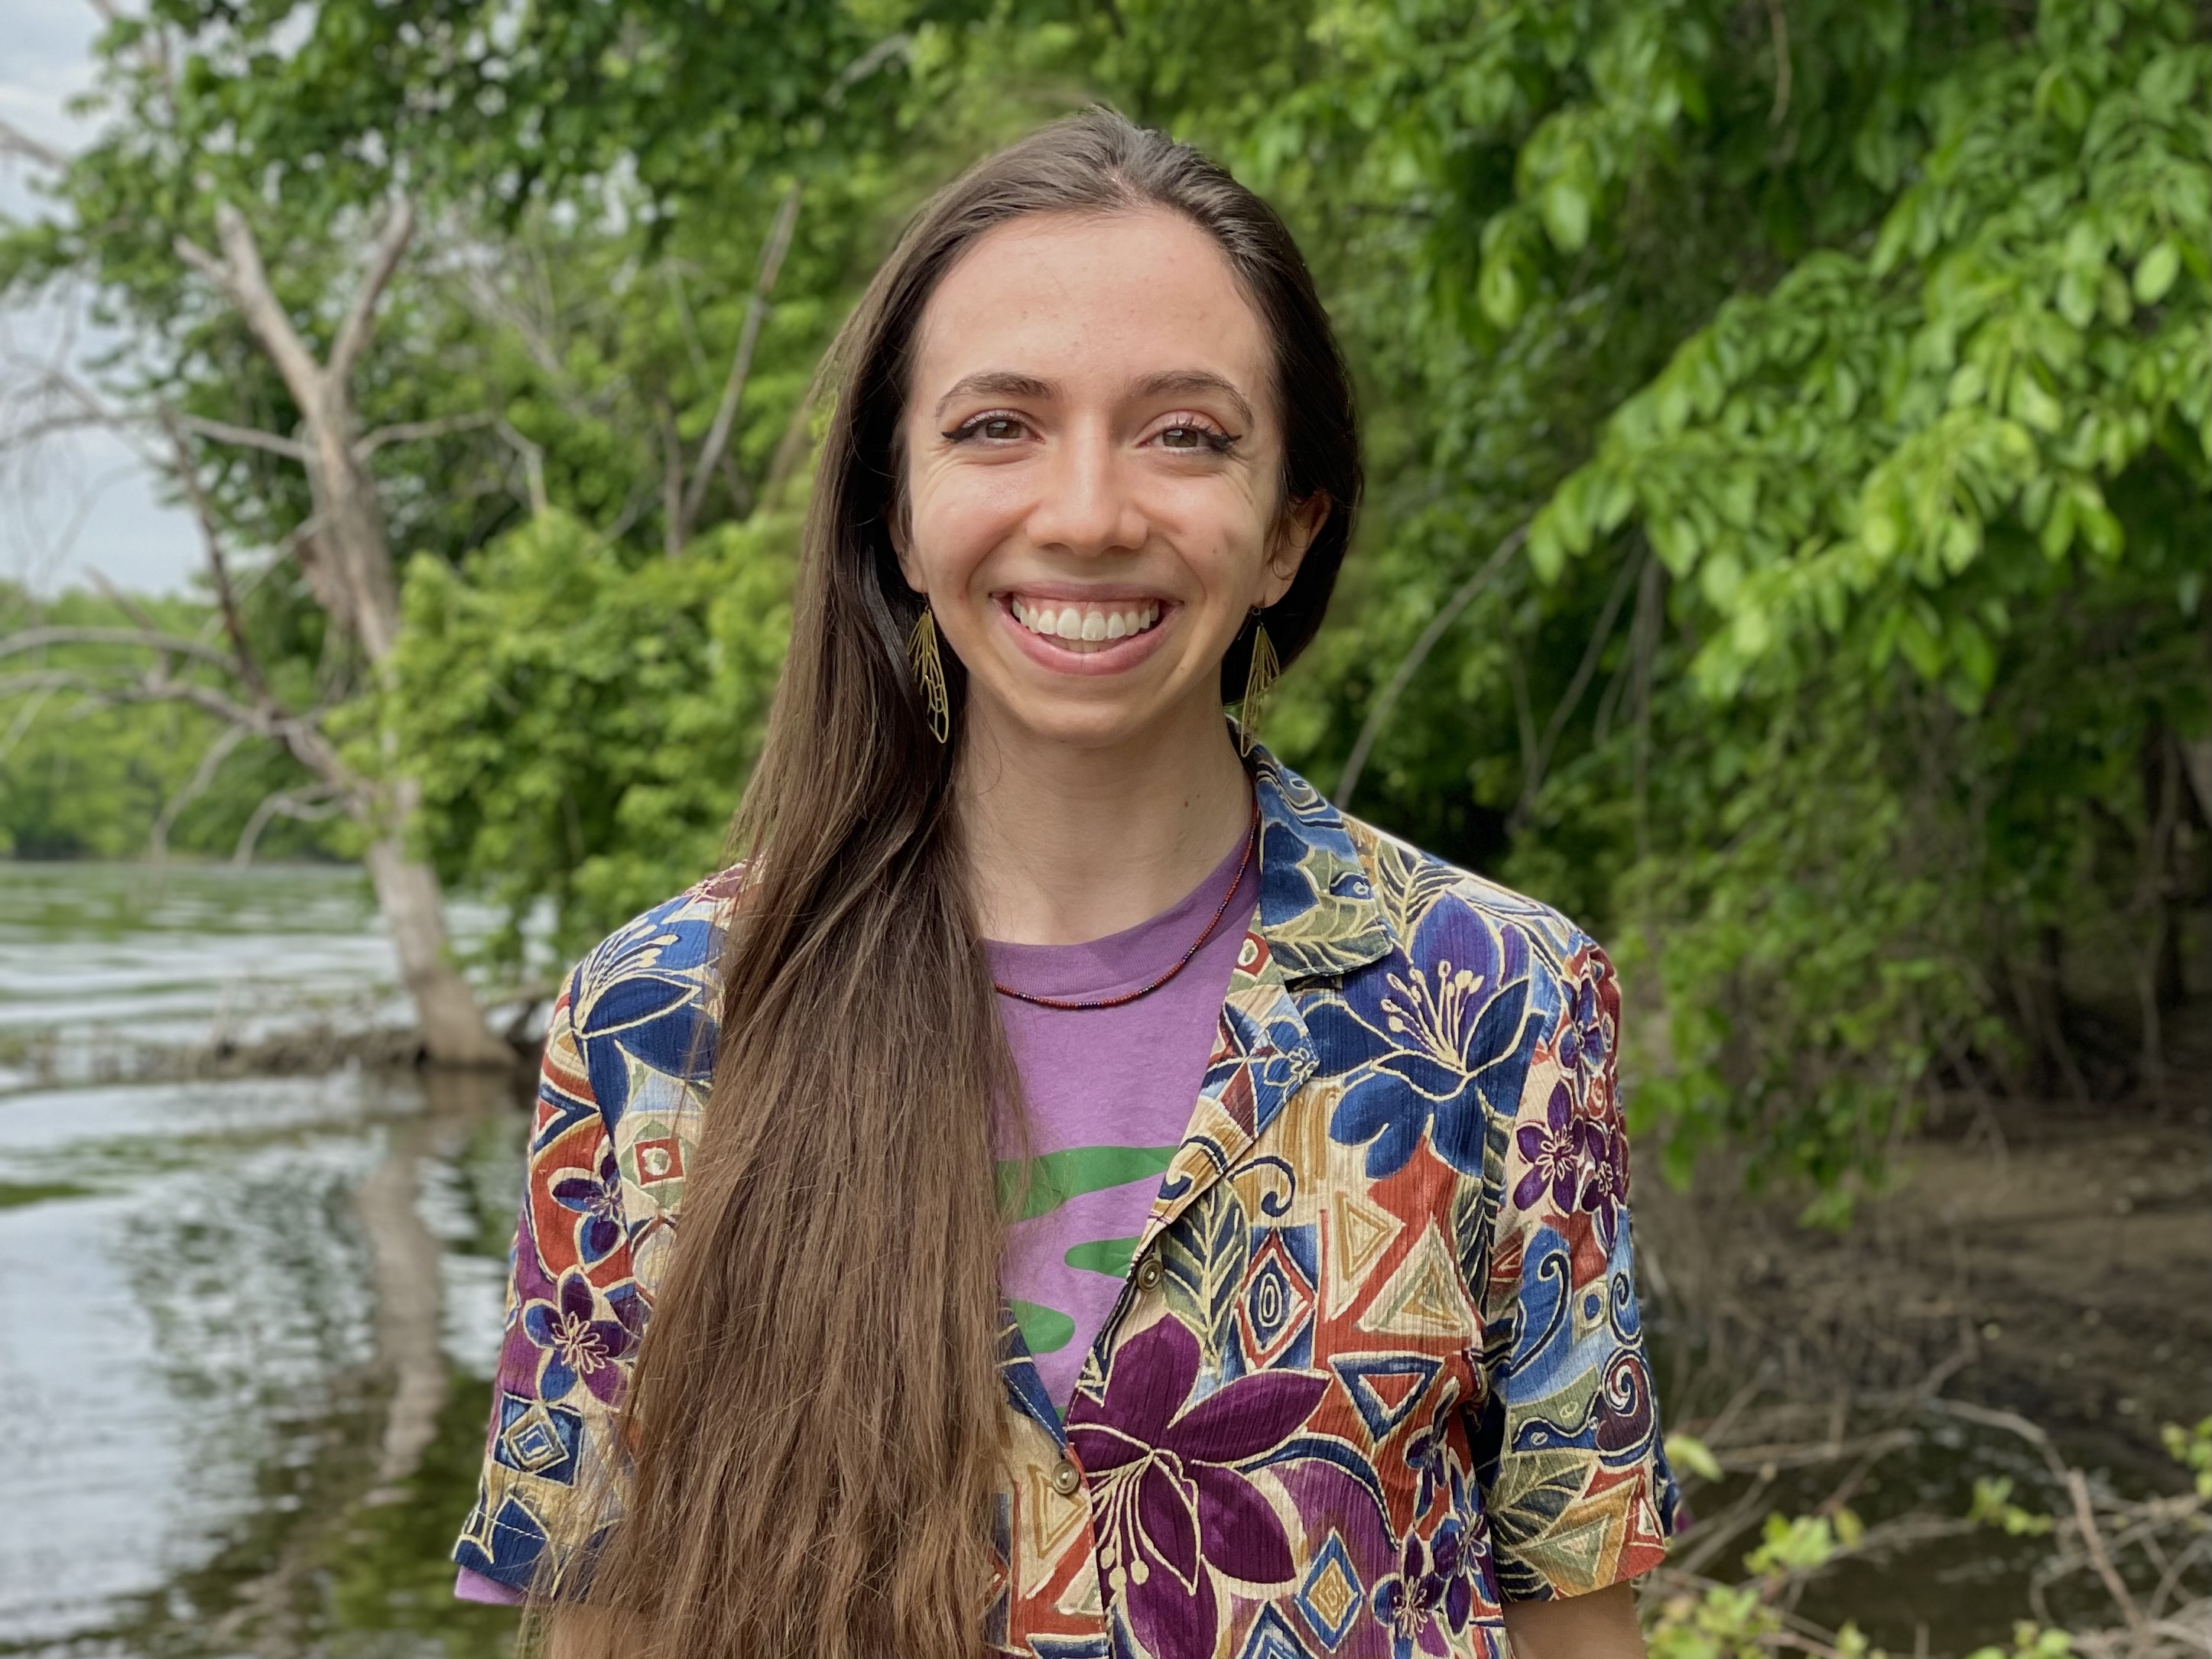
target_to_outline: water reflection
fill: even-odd
[[[0,1088],[0,1260],[9,1267],[0,1334],[0,1463],[12,1477],[0,1528],[0,1653],[52,1655],[495,1654],[511,1644],[513,1613],[453,1602],[444,1552],[470,1498],[481,1441],[526,1120],[504,1082],[386,1078],[356,1072],[318,1078]],[[157,1026],[199,1041],[217,1017],[263,1021],[267,1029],[373,1001],[389,988],[390,954],[343,872],[197,872],[146,902],[113,870],[0,866],[0,1032],[74,1030],[85,1045]],[[203,954],[232,985],[229,995],[192,975]]]

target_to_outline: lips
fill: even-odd
[[[1127,671],[1149,658],[1173,630],[1171,625],[1184,607],[1166,597],[1128,590],[1092,594],[1066,587],[1058,591],[1003,590],[994,598],[1006,627],[1021,655],[1054,673],[1082,677],[1113,676]]]

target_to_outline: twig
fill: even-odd
[[[336,793],[325,787],[295,794],[284,790],[274,791],[258,805],[242,830],[231,860],[234,866],[244,867],[250,865],[258,840],[267,825],[275,817],[283,816],[301,821],[313,822],[327,818],[341,810],[343,803],[333,798]]]
[[[2140,1632],[2144,1625],[2142,1615],[2124,1579],[2118,1574],[2108,1553],[2090,1501],[2086,1479],[2079,1469],[2069,1468],[2065,1473],[2065,1482],[2072,1504],[2075,1522],[2091,1564],[2131,1629]]]
[[[1379,732],[1397,700],[1444,633],[1519,550],[1528,534],[1525,523],[1508,534],[1481,567],[1456,590],[1422,632],[1376,697],[1337,783],[1333,799],[1346,811]]]
[[[801,198],[802,184],[794,180],[782,197],[765,244],[754,289],[748,301],[740,332],[720,401],[681,505],[675,540],[678,548],[687,542],[732,430],[771,295],[793,237]]]
[[[356,457],[364,459],[381,448],[395,443],[417,441],[457,431],[476,429],[498,425],[498,417],[485,410],[471,413],[391,424],[375,428],[355,442]]]
[[[370,264],[354,295],[331,349],[326,371],[332,380],[343,385],[373,332],[375,307],[403,258],[413,233],[416,217],[411,200],[402,195],[393,201],[384,228],[374,246]]]
[[[168,833],[184,809],[204,793],[225,761],[251,733],[242,726],[232,726],[223,728],[208,745],[189,781],[165,801],[149,834],[149,856],[157,864],[166,859]]]

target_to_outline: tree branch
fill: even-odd
[[[487,412],[479,411],[468,414],[390,424],[370,431],[355,442],[356,458],[365,460],[378,450],[391,444],[422,441],[457,431],[476,429],[497,424],[497,417]]]
[[[180,234],[173,245],[179,257],[222,287],[281,374],[296,404],[306,412],[317,404],[323,373],[272,290],[252,229],[243,216],[228,202],[218,202],[216,210],[217,230],[224,257],[218,259]]]
[[[793,237],[801,198],[801,185],[795,180],[782,197],[765,244],[754,290],[748,302],[739,337],[719,404],[684,500],[676,538],[678,546],[687,542],[731,434],[772,291]]]
[[[157,863],[167,856],[168,833],[183,810],[204,793],[227,758],[252,733],[246,728],[232,725],[221,731],[204,751],[191,778],[165,801],[149,834],[149,855]]]
[[[261,450],[303,465],[309,459],[309,449],[298,441],[259,428],[241,426],[173,410],[167,412],[167,418],[194,434],[214,441]]]
[[[64,171],[72,159],[68,153],[44,143],[9,122],[0,120],[0,155],[16,155],[52,172]]]
[[[198,640],[147,629],[89,626],[50,626],[21,630],[0,637],[0,659],[57,645],[138,647],[167,654],[186,657],[234,672],[237,665],[228,654]]]
[[[370,264],[353,296],[330,352],[327,371],[332,380],[345,382],[373,333],[376,307],[404,256],[415,228],[415,213],[411,200],[403,195],[394,199],[385,227],[375,245]]]
[[[241,832],[232,857],[233,865],[242,867],[250,865],[259,838],[268,823],[277,815],[307,822],[324,820],[343,809],[343,802],[331,798],[334,793],[326,787],[298,793],[284,790],[271,791],[256,807]]]
[[[1457,589],[1424,630],[1375,699],[1332,796],[1340,810],[1348,810],[1352,794],[1379,733],[1393,707],[1432,649],[1461,614],[1505,566],[1526,539],[1526,524],[1514,529],[1498,545],[1482,566]]]
[[[1516,828],[1524,823],[1547,775],[1549,761],[1566,724],[1587,690],[1631,586],[1640,574],[1642,557],[1626,561],[1606,600],[1580,663],[1538,742],[1518,799],[1508,822]]]
[[[273,711],[276,708],[250,644],[224,555],[217,519],[198,477],[196,466],[182,431],[171,410],[163,405],[159,412],[174,449],[177,475],[185,489],[201,532],[212,584],[216,591],[223,625],[235,657],[234,670],[260,702]]]

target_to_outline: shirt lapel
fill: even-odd
[[[1261,749],[1255,751],[1255,786],[1260,813],[1259,902],[1224,998],[1213,1051],[1188,1129],[1164,1179],[1144,1233],[1140,1252],[1215,1181],[1234,1168],[1316,1067],[1318,1057],[1293,988],[1300,981],[1335,977],[1386,956],[1396,940],[1342,817],[1305,781]]]

